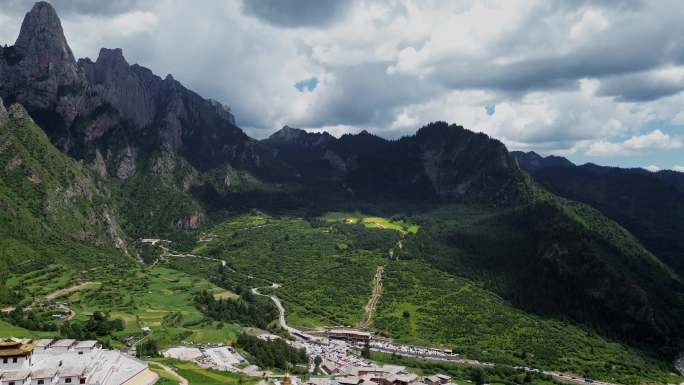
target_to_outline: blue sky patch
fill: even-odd
[[[489,116],[491,116],[495,114],[495,105],[486,105],[485,108],[486,114]]]
[[[301,92],[312,92],[316,87],[318,83],[318,79],[316,77],[312,77],[312,78],[304,80],[298,81],[300,82],[295,83],[295,88],[296,88]]]

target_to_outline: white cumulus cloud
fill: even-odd
[[[589,155],[594,156],[618,156],[629,155],[638,152],[653,150],[672,150],[682,148],[682,140],[664,133],[657,129],[647,134],[634,136],[622,142],[596,141],[588,144],[585,152]]]

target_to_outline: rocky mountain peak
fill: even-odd
[[[74,57],[65,37],[60,20],[54,8],[47,2],[42,1],[36,3],[33,7],[26,15],[23,21],[18,38],[14,46],[27,56],[37,56],[42,60],[42,64],[46,66],[55,61],[62,61],[75,62]]]
[[[83,78],[78,69],[72,52],[67,42],[58,16],[55,10],[48,2],[37,2],[25,16],[15,45],[5,49],[0,61],[0,95],[9,103],[19,102],[25,105],[30,111],[54,109],[61,90],[79,88],[83,83]],[[73,116],[65,116],[66,121]]]
[[[291,127],[286,125],[279,130],[272,134],[268,139],[276,139],[283,140],[292,139],[292,138],[307,134],[305,130],[300,129]]]
[[[299,128],[295,128],[285,125],[285,126],[271,135],[267,140],[268,142],[277,143],[284,143],[295,144],[309,147],[313,147],[323,145],[335,141],[335,138],[327,132],[319,133],[311,133]]]
[[[106,48],[102,48],[99,53],[98,58],[96,64],[110,70],[124,69],[128,69],[129,65],[124,57],[123,52],[121,48],[110,49]]]
[[[575,165],[567,159],[562,157],[552,155],[544,157],[533,151],[526,152],[516,151],[512,151],[511,154],[515,157],[522,168],[529,172],[533,172],[543,168],[556,167],[572,167]]]

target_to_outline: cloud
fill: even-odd
[[[659,130],[655,130],[647,134],[634,136],[622,142],[597,141],[589,144],[585,152],[589,155],[594,156],[619,156],[628,155],[639,152],[654,150],[673,150],[682,148],[682,143],[681,139],[668,135]]]
[[[680,165],[674,165],[671,169],[674,171],[680,172],[684,173],[684,166]]]
[[[60,14],[65,16],[73,14],[90,15],[109,16],[124,13],[136,8],[147,5],[153,0],[126,0],[104,1],[82,0],[50,0],[49,3],[59,10]],[[17,14],[23,14],[30,10],[36,0],[5,0],[3,3],[3,11],[8,13]]]
[[[353,4],[350,0],[341,1],[337,0],[318,0],[314,1],[300,0],[244,0],[242,4],[245,14],[256,17],[260,20],[275,26],[284,27],[320,27],[328,25],[340,19]]]
[[[684,67],[674,67],[639,73],[609,77],[602,81],[597,91],[598,95],[615,97],[617,101],[635,102],[650,101],[659,99],[663,97],[674,95],[684,90]]]
[[[642,168],[644,169],[651,172],[656,172],[660,171],[660,168],[658,166],[654,165],[649,165]]]
[[[262,137],[285,124],[312,129],[329,128],[336,133],[368,131],[391,138],[408,134],[430,121],[444,120],[495,136],[512,148],[582,156],[587,153],[626,154],[648,153],[648,149],[635,149],[625,138],[650,136],[655,126],[675,137],[684,125],[684,40],[684,10],[677,0],[646,2],[638,0],[567,1],[563,0],[422,1],[400,0],[381,2],[366,0],[335,1],[271,0],[192,1],[160,0],[53,0],[75,55],[95,57],[101,47],[122,47],[128,62],[142,64],[161,76],[170,73],[190,89],[231,106],[238,122],[250,135]],[[16,38],[23,15],[31,7],[32,0],[7,0],[0,9],[0,41],[11,44]],[[677,159],[655,159],[632,164],[673,164]],[[669,152],[684,154],[680,147]]]
[[[149,31],[155,28],[157,24],[157,16],[150,12],[137,11],[118,15],[112,20],[112,27],[119,31],[121,35],[125,37]]]

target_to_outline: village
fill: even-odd
[[[402,366],[392,365],[377,365],[359,356],[358,351],[367,345],[372,350],[440,360],[455,360],[459,356],[447,351],[429,348],[422,348],[382,341],[373,341],[371,333],[347,328],[332,328],[323,333],[309,334],[299,331],[293,333],[294,339],[286,341],[293,347],[305,349],[309,358],[309,375],[301,379],[292,375],[274,373],[262,370],[253,365],[249,365],[244,357],[232,347],[226,346],[186,347],[182,346],[171,348],[163,352],[164,357],[195,362],[203,368],[241,373],[249,376],[267,379],[275,385],[443,385],[451,383],[451,377],[444,374],[421,377]],[[265,333],[257,337],[264,340],[280,339],[280,336]],[[319,366],[314,362],[320,357]]]

